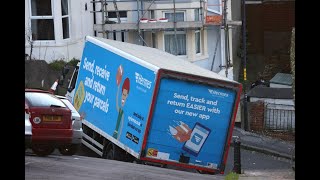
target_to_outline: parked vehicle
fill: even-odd
[[[71,101],[78,112],[83,115],[83,144],[104,158],[127,161],[160,164],[164,166],[168,164],[197,170],[201,172],[214,173],[224,173],[225,166],[237,109],[239,102],[242,87],[239,83],[193,64],[161,50],[102,38],[86,36],[82,58],[79,65],[74,72],[70,81],[66,97],[71,97]]]
[[[72,144],[70,145],[63,146],[59,148],[59,152],[64,155],[71,155],[75,154],[81,144],[82,136],[82,118],[78,112],[67,98],[63,96],[56,95],[59,99],[63,101],[71,111],[72,113],[72,125],[73,133],[72,140]]]
[[[31,148],[32,129],[32,125],[30,121],[30,117],[29,108],[27,104],[25,102],[25,149],[29,148],[30,146]]]
[[[32,125],[32,143],[31,147],[34,153],[40,156],[46,156],[52,153],[55,148],[59,148],[67,145],[71,145],[72,141],[71,113],[71,110],[59,99],[53,95],[46,91],[39,90],[33,89],[25,89],[25,102],[29,108],[30,116],[30,121]]]

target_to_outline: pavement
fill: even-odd
[[[294,154],[295,142],[289,142],[279,139],[273,138],[248,131],[246,131],[238,127],[234,127],[233,134],[232,133],[233,138],[231,146],[233,146],[234,139],[239,138],[241,148],[245,149],[259,152],[278,157],[283,158],[289,159],[292,163],[292,171],[284,171],[280,170],[276,171],[272,170],[272,171],[265,170],[251,171],[246,171],[243,173],[239,174],[239,179],[273,179],[271,180],[278,179],[295,179],[295,152]]]
[[[240,147],[244,149],[255,151],[274,156],[284,158],[291,160],[292,156],[292,151],[295,146],[294,142],[289,142],[274,138],[258,134],[252,132],[246,131],[238,127],[234,127],[233,134],[232,133],[233,139],[238,136],[240,143],[241,141]],[[256,180],[266,180],[271,179],[269,180],[282,179],[295,179],[295,171],[286,169],[269,169],[247,170],[242,169],[242,173],[236,178],[230,178],[232,177],[227,178],[228,174],[222,175],[211,176],[212,179],[226,179],[251,180],[249,179]],[[233,143],[230,144],[233,146]]]
[[[246,131],[238,127],[234,127],[233,134],[232,133],[233,138],[238,137],[239,137],[240,143],[241,141],[240,147],[245,149],[257,151],[263,153],[268,154],[279,157],[290,159],[293,157],[293,160],[295,157],[293,151],[295,144],[294,142],[290,142],[279,139],[273,138],[266,136]]]

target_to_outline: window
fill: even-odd
[[[117,33],[114,29],[113,34],[113,40],[116,40],[117,38]]]
[[[70,19],[69,4],[69,0],[29,0],[31,9],[30,16],[32,40],[42,41],[40,40],[50,40],[65,39],[70,38]],[[56,9],[55,7],[61,7],[61,11]],[[56,33],[55,29],[60,29]],[[57,20],[61,18],[61,21],[57,21]]]
[[[174,55],[186,55],[186,35],[185,31],[177,31],[176,33],[176,37],[175,39],[175,35],[173,31],[169,31],[171,32],[165,32],[164,39],[165,47],[165,51]]]
[[[125,32],[121,32],[121,41],[124,42],[125,42]]]
[[[200,46],[200,39],[201,35],[200,37],[200,31],[198,30],[196,31],[195,32],[195,44],[196,54],[199,54],[200,52],[201,47]]]
[[[77,115],[78,112],[68,99],[61,99],[62,102],[63,100],[63,104],[64,102],[67,106],[72,112],[72,113],[76,113]]]
[[[207,0],[207,10],[208,12],[212,12],[217,14],[222,15],[222,7],[223,1],[221,0]]]
[[[68,92],[71,92],[75,87],[78,74],[79,69],[77,68],[74,72],[71,78],[71,82],[68,88]]]
[[[194,12],[194,17],[195,15],[194,20],[195,21],[199,21],[200,17],[199,19],[200,15],[200,13],[199,9],[195,9]]]
[[[165,32],[164,39],[165,47],[165,51],[174,55],[186,55],[186,32],[182,30],[177,30],[175,36],[174,31],[169,31]],[[174,16],[176,22],[180,22],[185,20],[185,13],[180,11],[177,12],[164,12],[164,16],[166,19],[167,17],[169,22],[173,22],[174,20]]]
[[[169,22],[174,22],[174,16],[174,12],[164,12],[165,19],[166,18],[167,18]],[[175,13],[176,15],[175,17],[177,18],[175,19],[177,23],[178,22],[184,21],[185,17],[184,19],[184,12],[177,12]]]
[[[107,12],[107,15],[109,19],[109,21],[113,21],[118,22],[117,18],[117,14],[116,11],[109,11],[111,12]],[[122,22],[126,22],[127,20],[127,11],[119,11],[120,21]]]
[[[32,40],[55,40],[54,25],[52,10],[52,5],[51,0],[31,0],[31,22]]]
[[[66,39],[70,37],[69,32],[69,15],[68,4],[68,0],[61,0],[61,5],[62,23],[63,35],[63,39]]]
[[[126,42],[127,38],[127,32],[125,31],[120,31],[122,32],[114,30],[111,32],[107,33],[107,37],[105,38],[110,39],[112,39],[118,41]]]
[[[157,48],[156,44],[157,44],[156,38],[156,34],[154,33],[152,33],[152,46],[153,48]]]
[[[44,93],[30,92],[25,92],[25,97],[27,101],[32,105],[30,106],[46,107],[55,106],[66,107],[66,105],[60,100],[53,95],[52,95],[48,93]]]
[[[155,13],[153,9],[152,11],[151,9],[150,14],[151,19],[155,19]]]

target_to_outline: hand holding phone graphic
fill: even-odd
[[[185,142],[184,146],[181,148],[184,150],[195,156],[199,156],[198,155],[205,142],[211,131],[210,129],[201,124],[197,122],[194,127],[190,136],[190,138],[189,140]]]

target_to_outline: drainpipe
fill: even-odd
[[[101,9],[102,17],[102,21],[101,25],[102,23],[103,38],[106,38],[105,23],[105,4],[106,2],[105,1],[101,1]]]
[[[175,55],[179,55],[176,53],[177,52],[178,46],[177,38],[176,29],[176,7],[175,0],[173,0],[173,6],[174,14],[174,18],[173,16],[174,20],[173,19],[174,23],[173,21],[174,25],[174,35],[175,37],[174,36],[175,40],[175,45],[176,49]]]
[[[142,19],[143,17],[144,13],[145,15],[144,10],[144,4],[143,3],[145,2],[141,1],[140,0],[141,7],[142,13],[141,11],[142,15]],[[145,33],[143,30],[142,32],[143,46],[147,46],[144,39],[145,39]]]
[[[245,4],[245,0],[242,0],[242,31],[243,49],[243,74],[244,78],[243,87],[244,96],[243,100],[244,110],[244,130],[248,131],[249,129],[248,117],[247,110],[247,94],[246,90],[247,84],[247,80],[246,75],[247,77],[246,70],[246,52],[247,54],[246,45],[246,21]]]
[[[228,79],[228,70],[229,66],[228,62],[229,56],[228,47],[229,49],[228,44],[228,36],[229,30],[228,32],[227,16],[227,0],[224,0],[224,14],[223,12],[224,16],[223,21],[224,30],[224,34],[225,38],[224,36],[225,41],[224,45],[225,49],[225,70],[226,68],[225,74]]]

